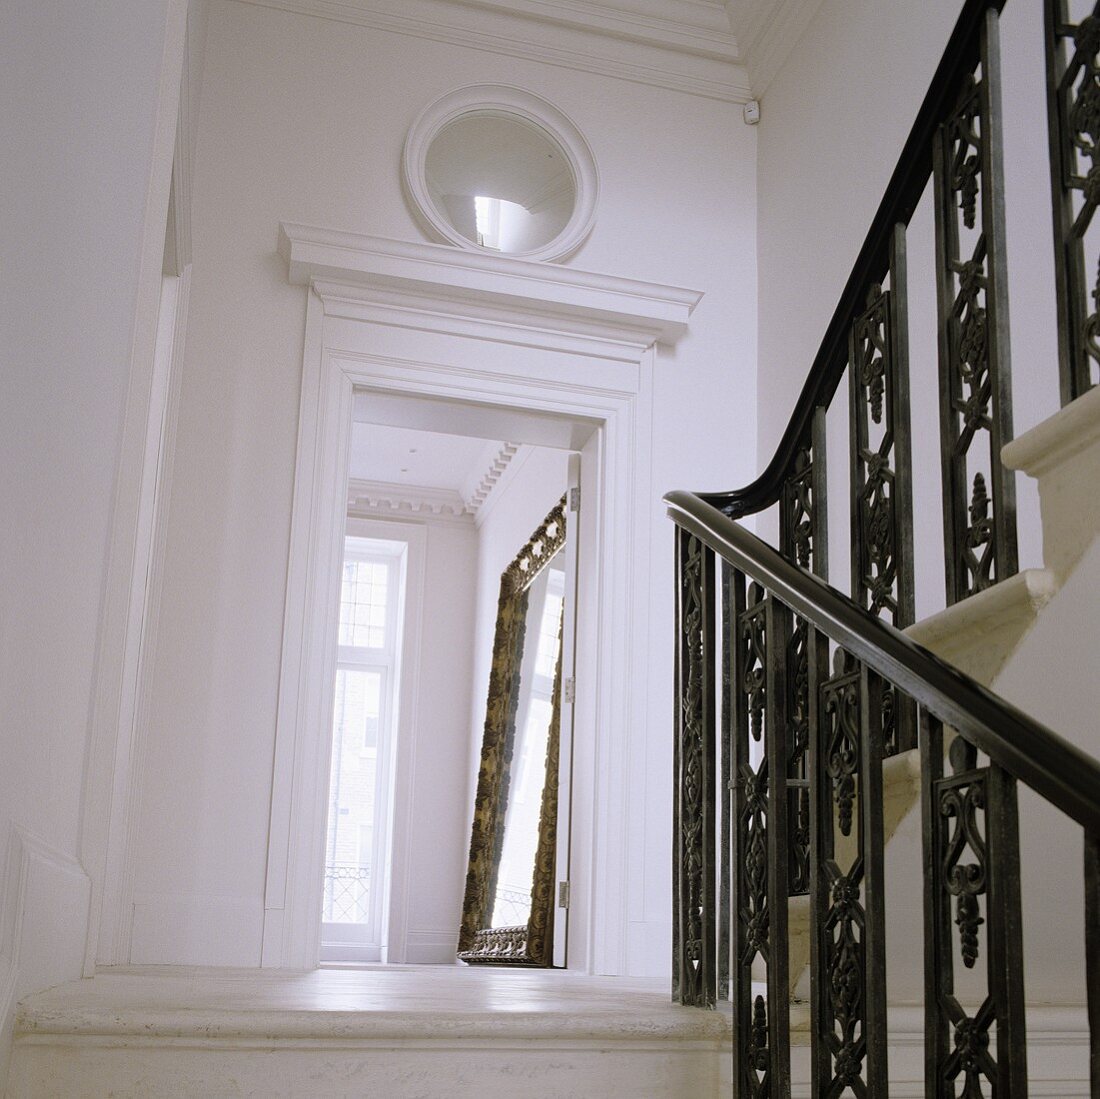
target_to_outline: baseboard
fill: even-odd
[[[0,1082],[6,1079],[14,1017],[18,1000],[23,996],[81,976],[90,902],[91,884],[79,861],[21,826],[9,824],[1,884],[3,903],[0,913]]]
[[[260,965],[264,920],[263,898],[214,895],[140,893],[134,896],[130,963],[136,965],[202,965],[226,967],[251,967]]]
[[[407,964],[450,964],[456,961],[458,933],[457,929],[413,930],[408,931],[406,938],[405,960]]]

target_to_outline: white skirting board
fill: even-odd
[[[81,972],[90,898],[90,881],[76,859],[24,829],[11,824],[8,831],[0,889],[0,1079],[5,1077],[18,999],[27,994],[78,977]]]

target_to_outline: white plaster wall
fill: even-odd
[[[960,0],[899,4],[886,0],[826,0],[763,97],[759,139],[759,248],[760,310],[759,467],[772,455],[962,5]],[[1006,187],[1015,417],[1017,435],[1058,408],[1052,245],[1043,86],[1041,5],[1012,0],[1002,19]],[[912,386],[914,445],[918,618],[944,606],[936,379],[936,332],[932,209],[927,193],[909,232]],[[831,578],[843,590],[849,590],[847,466],[847,391],[842,387],[830,416]],[[1019,479],[1021,566],[1041,563],[1037,501],[1033,484]]]
[[[427,102],[460,85],[488,81],[511,82],[546,96],[574,118],[595,150],[601,173],[602,200],[594,232],[570,263],[589,270],[696,287],[706,294],[678,348],[659,353],[654,378],[652,545],[654,585],[651,620],[640,624],[652,666],[642,712],[653,715],[636,733],[640,811],[631,845],[632,914],[643,930],[630,957],[612,959],[611,967],[654,972],[667,970],[669,925],[671,645],[672,533],[658,502],[660,493],[674,487],[718,488],[745,481],[755,467],[755,432],[744,411],[755,407],[755,135],[730,104],[524,60],[221,0],[211,6],[194,195],[194,272],[171,507],[171,519],[136,880],[139,891],[190,899],[202,910],[191,931],[219,961],[249,964],[259,960],[264,869],[306,292],[289,284],[275,252],[276,224],[291,220],[412,240],[425,240],[402,196],[398,171],[405,132]]]
[[[174,61],[165,51],[172,5],[168,0],[116,0],[108,4],[15,0],[0,12],[0,192],[5,196],[0,214],[0,392],[0,575],[4,576],[0,630],[0,854],[7,868],[0,884],[0,1081],[4,1070],[12,997],[79,975],[87,926],[89,882],[78,860],[81,804],[114,493],[131,358],[138,329],[139,276],[150,187],[156,181],[151,207],[159,210],[161,240],[168,196],[168,166],[155,164],[155,138],[161,78]],[[152,290],[159,290],[159,261]]]
[[[472,692],[473,652],[478,545],[475,528],[428,523],[420,650],[420,675],[416,708],[417,724],[411,783],[413,792],[408,817],[411,824],[410,856],[406,865],[407,904],[405,961],[442,963],[454,961],[460,921],[468,845],[466,785],[463,781],[468,755],[468,716]]]

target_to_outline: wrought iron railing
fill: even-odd
[[[326,864],[324,873],[323,918],[326,922],[349,923],[363,923],[369,920],[370,888],[370,867],[356,864]]]
[[[930,1096],[1027,1096],[1016,783],[1023,782],[1083,828],[1089,1012],[1092,1024],[1093,1096],[1100,1089],[1100,764],[797,565],[694,494],[676,491],[665,498],[677,529],[678,623],[673,994],[683,1004],[712,1006],[728,985],[734,1009],[735,1094],[739,1097],[790,1096],[788,913],[791,874],[788,848],[792,785],[770,780],[772,761],[789,759],[791,662],[790,643],[797,621],[806,628],[811,1014],[813,1095],[864,1095],[885,1099],[887,1090],[883,778],[890,696],[915,710],[919,732],[923,828],[926,1032]],[[718,694],[729,696],[721,736],[730,745],[730,876],[718,873],[716,803],[716,705]],[[985,966],[986,997],[971,1014],[953,992],[958,973]],[[727,952],[720,949],[719,911],[730,911]],[[718,606],[726,625],[718,632]]]
[[[915,618],[907,249],[908,224],[929,185],[935,213],[940,441],[946,601],[951,605],[1009,578],[1018,570],[1014,479],[999,457],[1012,434],[999,30],[1004,0],[967,0],[825,334],[775,455],[755,482],[731,493],[666,496],[677,530],[677,620],[673,989],[682,1004],[708,1005],[729,995],[734,1004],[735,1094],[754,1098],[790,1095],[789,899],[806,893],[810,907],[812,1094],[886,1096],[883,777],[886,758],[920,747],[925,873],[925,984],[928,1096],[1027,1095],[1016,798],[1019,780],[1084,828],[1093,1095],[1100,1099],[1100,765],[900,634]],[[1062,401],[1067,404],[1096,383],[1100,350],[1100,227],[1089,235],[1100,198],[1100,4],[1079,23],[1070,22],[1066,0],[1044,0]],[[843,383],[848,391],[851,599],[827,585],[826,415]],[[778,510],[778,553],[734,522],[775,506]],[[985,968],[986,999],[970,1012],[954,994],[957,974]]]

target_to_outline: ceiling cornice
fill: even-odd
[[[520,448],[516,443],[503,443],[492,458],[488,467],[466,498],[467,507],[476,515],[492,492]]]
[[[507,470],[520,448],[519,444],[506,442],[494,447],[485,471],[472,483],[469,492],[351,477],[348,483],[348,515],[365,515],[413,518],[430,521],[440,521],[466,526],[474,524],[480,511]]]
[[[737,40],[730,30],[728,18],[722,7],[716,4],[694,3],[689,0],[663,0],[664,16],[629,11],[590,0],[449,0],[455,4],[504,12],[562,26],[574,27],[596,34],[734,63],[739,61]]]
[[[730,23],[738,45],[738,58],[747,70],[752,97],[760,99],[821,6],[824,0],[725,0]]]
[[[404,517],[447,522],[473,526],[474,514],[461,494],[454,490],[352,478],[348,485],[348,515],[383,515],[387,517]]]
[[[736,39],[730,32],[607,8],[590,0],[412,0],[236,0],[244,3],[437,41],[664,88],[725,102],[742,103],[751,98],[748,73],[740,62]],[[666,0],[670,10],[701,9],[708,13],[715,7],[686,0]]]

